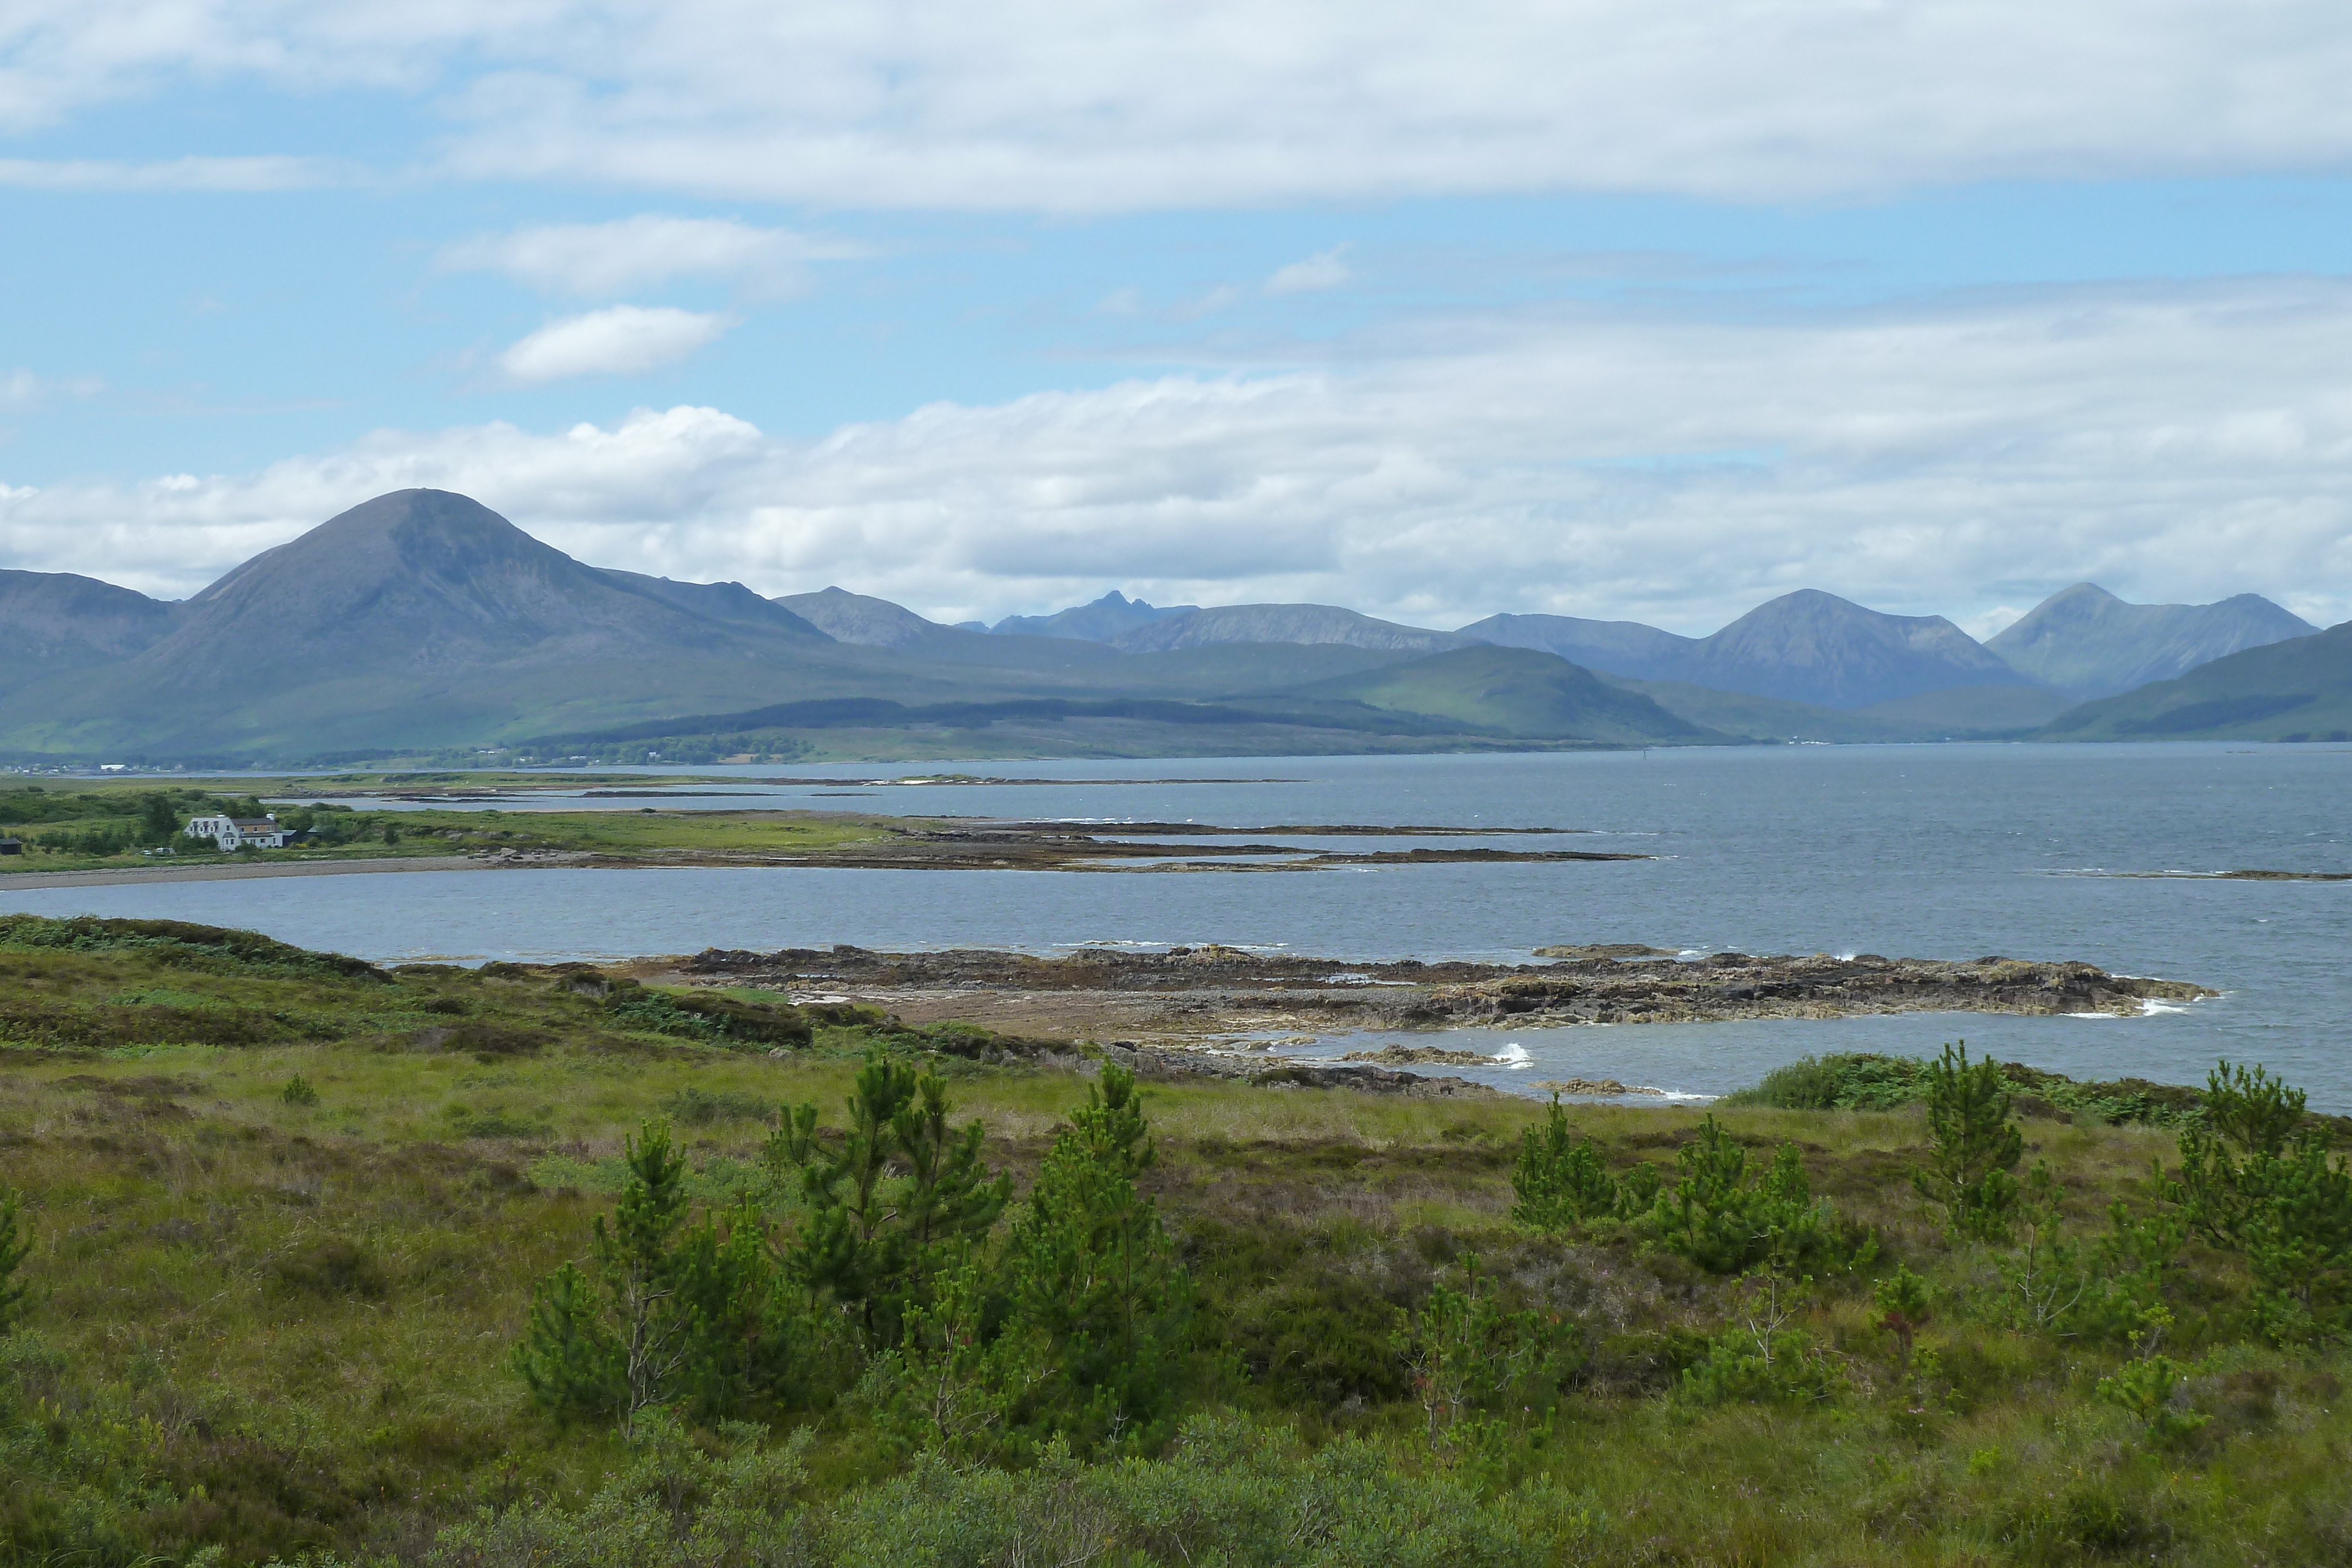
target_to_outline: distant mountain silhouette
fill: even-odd
[[[2102,697],[2181,675],[2202,664],[2235,653],[2315,633],[2318,629],[2268,600],[2250,592],[2205,605],[2144,605],[2128,603],[2094,584],[2084,581],[2053,595],[2008,629],[1988,641],[1986,646],[2022,674],[2078,698]]]
[[[2059,716],[2040,732],[2042,737],[2063,740],[2211,738],[2271,740],[2352,739],[2352,621],[2312,635],[2285,640],[2232,653],[2199,666],[2182,676],[2078,706]]]
[[[1703,641],[1687,679],[1700,685],[1843,708],[1860,708],[1954,687],[2032,684],[1943,617],[1897,617],[1874,612],[1819,590],[1802,590],[1774,599]]]
[[[293,760],[571,736],[693,736],[678,725],[759,722],[835,755],[1223,755],[1557,745],[1945,738],[1998,733],[2096,739],[2211,734],[2281,739],[2352,734],[2352,628],[2294,637],[2301,622],[2252,595],[2203,607],[2127,606],[2087,584],[2054,597],[2001,639],[2013,656],[2063,679],[2119,679],[2197,659],[2233,640],[2275,637],[2131,693],[2055,714],[2063,699],[1937,617],[1891,617],[1813,590],[1781,596],[1705,639],[1629,622],[1497,614],[1456,633],[1400,624],[1328,604],[1153,607],[1112,591],[1092,604],[981,630],[940,625],[892,602],[835,588],[770,600],[740,583],[690,583],[582,564],[463,496],[422,488],[375,497],[239,566],[192,599],[173,605],[80,576],[0,570],[0,744],[12,758]]]
[[[244,564],[191,599],[182,626],[137,659],[183,689],[204,689],[253,682],[462,668],[532,653],[547,658],[598,660],[653,649],[723,650],[737,632],[677,601],[679,585],[585,567],[463,495],[420,488],[378,497]],[[785,612],[775,635],[813,643],[829,641],[805,622]]]
[[[117,662],[144,650],[171,632],[180,608],[86,576],[0,570],[0,693],[58,674]]]
[[[800,634],[828,634],[781,601],[765,599],[739,582],[708,584],[685,582],[609,569],[589,568],[594,575],[625,591],[654,598],[688,612],[715,621],[770,628]]]
[[[1350,698],[1374,707],[1444,718],[1507,735],[1624,744],[1685,743],[1729,738],[1673,714],[1645,695],[1604,684],[1590,671],[1541,651],[1486,645],[1453,649],[1367,673],[1297,687],[1297,695]]]
[[[244,563],[175,611],[172,631],[129,658],[21,691],[7,715],[19,744],[215,751],[270,741],[324,748],[341,741],[451,741],[485,736],[536,708],[625,712],[698,691],[719,699],[749,687],[827,685],[843,674],[845,651],[801,618],[736,585],[688,585],[583,566],[469,498],[442,491],[408,490],[377,497]]]
[[[1906,617],[1883,614],[1820,591],[1801,590],[1767,602],[1706,639],[1685,638],[1638,623],[1545,616],[1495,616],[1463,629],[1463,635],[1511,645],[1538,647],[1595,669],[1636,679],[1675,682],[1839,709],[1861,708],[1959,686],[2030,685],[2030,681],[1942,617]]]
[[[997,634],[1035,635],[1111,643],[1123,634],[1161,620],[1197,610],[1198,606],[1155,607],[1142,601],[1129,601],[1114,589],[1097,601],[1045,616],[1003,618],[991,629]]]
[[[1343,608],[1309,604],[1259,604],[1187,610],[1119,635],[1114,645],[1132,653],[1158,652],[1230,643],[1336,644],[1374,650],[1436,652],[1469,645],[1473,640],[1453,633],[1407,626],[1374,619]]]
[[[772,601],[801,617],[840,643],[864,646],[905,648],[932,642],[936,633],[953,631],[887,600],[854,593],[834,585],[820,591],[782,596]]]
[[[1689,669],[1700,641],[1634,622],[1601,621],[1543,614],[1496,614],[1459,629],[1459,635],[1493,644],[1546,651],[1583,666],[1643,680],[1681,680]]]

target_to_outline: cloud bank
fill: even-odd
[[[1818,586],[1893,612],[1948,613],[1983,631],[2064,583],[2090,578],[2136,601],[2180,601],[2260,591],[2324,625],[2352,612],[2352,284],[2305,280],[2007,294],[1907,308],[1771,321],[1647,320],[1561,308],[1431,324],[1302,369],[1196,374],[1036,394],[990,406],[940,404],[808,442],[780,439],[718,409],[685,405],[545,434],[502,423],[374,435],[343,451],[283,461],[253,474],[17,489],[0,498],[0,564],[109,576],[141,562],[133,587],[176,593],[375,493],[422,484],[474,494],[534,533],[592,562],[790,592],[836,582],[952,619],[1055,606],[1119,586],[1162,601],[1334,601],[1416,623],[1450,626],[1497,610],[1632,618],[1703,633],[1774,593]]]
[[[520,0],[490,7],[368,0],[19,0],[0,13],[0,131],[49,127],[96,103],[184,89],[374,89],[426,103],[451,129],[425,167],[469,177],[551,179],[856,206],[1100,211],[1487,192],[1642,190],[1755,202],[1834,198],[1965,182],[2340,171],[2352,158],[2352,14],[2333,0],[2277,0],[2237,7],[2188,0],[1793,0],[1732,7],[1713,0],[1465,0],[1439,8],[1408,0],[1200,0],[1189,5],[1009,0],[987,7],[929,0],[883,7],[831,0],[782,6],[735,0]]]

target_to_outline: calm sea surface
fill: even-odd
[[[1216,823],[1238,828],[1349,823],[1589,829],[1589,836],[1521,844],[1646,852],[1653,861],[1543,865],[1437,865],[1229,874],[870,872],[814,869],[459,872],[23,891],[0,883],[0,906],[39,913],[154,915],[257,928],[289,941],[383,959],[594,958],[724,947],[1001,946],[1045,951],[1093,943],[1238,944],[1333,956],[1517,959],[1549,943],[1638,942],[1680,950],[2084,959],[2116,970],[2200,981],[2225,993],[2183,1010],[2126,1018],[2019,1019],[1978,1015],[1417,1034],[1409,1040],[1502,1053],[1495,1068],[1470,1073],[1515,1088],[1576,1074],[1709,1095],[1751,1082],[1775,1063],[1832,1050],[1930,1052],[1947,1038],[2074,1075],[2199,1082],[2216,1056],[2263,1062],[2311,1090],[2314,1106],[2352,1112],[2352,883],[2252,883],[2105,874],[2235,869],[2352,872],[2352,747],[2177,746],[1771,747],[1565,755],[950,764],[940,770],[1073,780],[1029,786],[864,786],[855,781],[911,773],[904,765],[743,769],[742,795],[677,802],[697,807],[794,806],[925,814]],[[828,781],[786,787],[748,783],[782,771]],[[1404,847],[1400,840],[1323,841],[1356,850]],[[1371,1043],[1360,1036],[1323,1041],[1312,1054]]]

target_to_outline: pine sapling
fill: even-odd
[[[1945,1046],[1940,1061],[1927,1063],[1925,1083],[1930,1146],[1927,1167],[1914,1172],[1914,1183],[1922,1197],[1946,1209],[1948,1226],[1956,1236],[1996,1241],[2008,1236],[2020,1186],[2012,1173],[2024,1153],[2022,1134],[2011,1120],[2012,1099],[1999,1063],[1989,1058],[1971,1064],[1964,1042]]]

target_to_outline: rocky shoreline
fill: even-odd
[[[1367,1030],[1697,1022],[1764,1018],[1831,1018],[1918,1011],[2054,1015],[2137,1010],[2147,1001],[2187,1002],[2219,994],[2189,981],[2116,975],[2088,964],[1984,957],[1972,960],[1716,954],[1690,960],[1590,956],[1525,965],[1400,962],[1360,964],[1213,946],[1151,952],[1089,948],[1057,958],[992,950],[889,953],[846,946],[769,953],[712,949],[676,964],[673,977],[686,982],[843,993],[921,1023],[962,1019],[1010,1033],[1182,1049],[1278,1034],[1315,1035]]]

